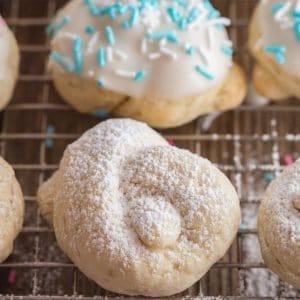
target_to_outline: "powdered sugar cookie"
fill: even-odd
[[[6,162],[0,157],[0,262],[4,261],[7,257],[12,251],[13,245],[14,240],[18,234],[21,230],[23,221],[24,209],[24,203],[22,193],[19,185],[15,177],[14,172],[10,165]]]
[[[73,0],[58,13],[48,30],[52,35],[51,45],[50,68],[56,87],[66,101],[82,112],[93,112],[99,109],[104,109],[116,115],[138,119],[156,127],[169,127],[181,125],[203,114],[230,109],[240,104],[244,97],[246,87],[244,75],[240,68],[232,62],[233,49],[224,26],[229,25],[230,19],[221,17],[219,12],[206,0],[195,1],[191,0],[182,2],[173,0],[151,1],[127,1]]]
[[[258,231],[263,257],[265,262],[269,268],[280,276],[282,280],[286,281],[299,289],[300,287],[300,159],[296,163],[286,168],[280,176],[270,184],[264,196],[259,212],[258,227]]]
[[[237,194],[226,176],[222,173],[207,160],[189,152],[169,145],[162,137],[143,123],[127,119],[114,119],[102,123],[88,131],[78,140],[66,149],[58,171],[46,182],[38,190],[38,200],[41,211],[54,226],[55,233],[60,247],[85,274],[104,288],[116,292],[130,295],[165,296],[183,291],[201,278],[215,262],[223,256],[235,237],[240,221],[240,209]]]

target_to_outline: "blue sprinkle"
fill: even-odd
[[[57,24],[51,23],[46,29],[46,33],[49,34],[57,33],[60,30],[66,25],[71,22],[71,20],[70,16],[64,16],[61,21],[61,22]]]
[[[75,66],[75,70],[73,71],[79,75],[81,74],[83,67],[83,51],[82,53],[83,40],[79,37],[78,37],[74,40],[73,49],[74,60]]]
[[[173,7],[169,7],[167,10],[168,13],[171,18],[171,20],[175,23],[176,23],[182,18],[182,14],[174,8]]]
[[[88,26],[87,24],[85,31],[87,32],[85,33],[92,34],[95,32],[95,29],[93,25],[89,24]]]
[[[97,16],[99,12],[99,10],[93,0],[83,0],[83,3],[86,4],[89,8],[90,12],[92,15]]]
[[[132,6],[130,7],[131,15],[130,20],[125,21],[122,23],[122,27],[128,29],[126,28],[131,28],[135,26],[137,23],[139,16],[139,12],[140,14],[138,7],[134,7]]]
[[[191,46],[186,48],[186,52],[188,55],[192,55],[195,54],[196,50],[197,49]]]
[[[282,45],[272,44],[267,46],[266,45],[265,50],[266,52],[272,55],[279,64],[284,64],[286,61],[286,47]]]
[[[115,43],[115,35],[112,27],[108,26],[105,27],[105,32],[106,38],[108,42],[110,45],[114,45]]]
[[[214,75],[210,72],[204,68],[198,65],[198,66],[195,67],[196,71],[205,77],[210,80],[213,80],[214,79]]]
[[[296,37],[297,41],[300,42],[300,21],[297,21],[296,23],[295,21],[294,30]]]
[[[95,111],[96,112],[91,113],[92,116],[97,117],[102,119],[107,117],[109,113],[108,112],[106,109],[99,109]]]
[[[74,66],[60,53],[55,51],[50,54],[51,59],[52,59],[56,62],[64,69],[68,72],[74,72]]]
[[[140,70],[137,72],[136,73],[133,79],[135,81],[139,81],[143,79],[146,75],[146,71],[142,70]]]
[[[160,39],[165,38],[169,41],[174,43],[178,43],[179,42],[179,38],[176,33],[177,32],[172,31],[168,31],[166,32],[158,32],[148,33],[147,36],[150,39]]]
[[[272,182],[275,178],[274,174],[269,172],[266,172],[264,175],[264,180],[268,183]]]
[[[279,2],[273,6],[272,9],[272,14],[275,14],[283,8],[284,4],[283,2]]]
[[[215,9],[209,0],[205,0],[204,3],[205,6],[208,12],[207,17],[208,21],[209,20],[220,17],[220,15],[221,15],[219,11]]]
[[[197,18],[199,14],[199,10],[198,9],[194,7],[190,12],[188,18],[187,17],[187,22],[190,23],[194,22]]]
[[[188,24],[187,20],[184,18],[182,18],[178,23],[178,25],[179,29],[184,30],[187,28],[187,24]]]
[[[99,67],[101,68],[105,67],[106,63],[107,63],[106,58],[106,52],[105,48],[99,48],[98,51],[97,59]]]
[[[225,55],[232,56],[234,52],[233,48],[232,47],[224,46],[221,48],[221,50]]]
[[[104,87],[104,80],[102,79],[98,79],[97,81],[97,85],[102,88]]]
[[[46,148],[52,148],[54,146],[54,142],[52,138],[46,138],[45,140],[45,144]],[[49,135],[54,134],[55,130],[55,127],[52,125],[48,125],[46,130],[46,134]]]

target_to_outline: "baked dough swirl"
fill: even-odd
[[[258,233],[263,257],[266,264],[270,269],[276,273],[285,281],[300,289],[300,160],[299,160],[291,166],[287,167],[279,177],[270,184],[264,196],[259,210],[258,227]]]
[[[102,123],[90,130],[66,149],[58,171],[38,190],[38,199],[41,211],[53,225],[59,245],[75,264],[89,277],[108,290],[129,295],[166,296],[182,291],[201,278],[215,262],[223,256],[235,237],[240,221],[240,212],[239,201],[235,190],[225,175],[212,165],[209,161],[191,153],[171,146],[158,134],[143,123],[127,119],[114,119]]]

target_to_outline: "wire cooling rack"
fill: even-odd
[[[116,299],[121,296],[106,291],[85,277],[58,248],[53,231],[39,216],[35,197],[37,188],[57,167],[65,147],[89,128],[98,123],[100,119],[77,113],[61,101],[46,71],[46,65],[49,48],[47,39],[44,33],[45,27],[56,10],[66,2],[62,0],[0,0],[0,12],[14,31],[20,45],[22,57],[21,72],[13,100],[6,110],[1,114],[1,128],[0,139],[2,156],[12,164],[24,192],[26,203],[26,215],[23,231],[16,240],[13,254],[0,267],[0,297],[11,299],[72,299],[109,298]],[[188,149],[209,159],[225,172],[235,185],[239,194],[243,211],[243,221],[237,237],[226,256],[213,267],[199,282],[176,298],[189,297],[196,299],[232,298],[237,299],[273,299],[277,297],[284,299],[300,298],[300,293],[281,281],[265,267],[260,256],[256,233],[256,218],[258,205],[263,191],[268,183],[283,167],[282,157],[287,153],[297,159],[300,148],[300,108],[295,100],[258,108],[246,105],[235,111],[222,114],[207,132],[203,132],[200,125],[201,119],[180,128],[163,131],[165,136],[174,140],[177,146]],[[224,14],[232,19],[233,23],[230,29],[230,35],[236,46],[235,58],[250,74],[252,62],[246,50],[247,26],[256,1],[252,0],[221,0],[213,2]],[[13,276],[14,280],[8,280]]]

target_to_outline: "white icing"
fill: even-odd
[[[284,70],[293,75],[300,76],[300,41],[297,40],[294,27],[295,18],[291,16],[292,11],[297,10],[300,4],[299,0],[280,1],[276,0],[265,0],[260,2],[259,10],[258,13],[262,38],[259,43],[259,47],[263,49],[267,46],[272,44],[281,45],[286,48],[286,55],[285,53],[286,61],[281,66]],[[284,3],[284,7],[276,13],[272,13],[272,8],[280,2]]]
[[[5,79],[5,75],[8,73],[9,63],[9,58],[8,60],[9,54],[9,48],[8,29],[4,21],[0,15],[0,80],[1,80]]]
[[[167,13],[167,7],[173,6],[185,13],[187,12],[174,1],[165,0],[159,1],[159,9],[147,8],[141,13],[137,23],[133,28],[126,29],[122,28],[122,22],[130,19],[130,14],[126,13],[112,21],[108,16],[92,16],[86,4],[81,0],[74,0],[60,11],[54,21],[54,25],[60,23],[64,17],[69,16],[71,21],[54,34],[52,41],[52,51],[57,51],[67,58],[73,60],[73,53],[74,35],[79,37],[83,40],[84,64],[81,76],[86,77],[94,71],[94,79],[103,78],[105,83],[103,88],[135,97],[152,96],[174,100],[199,94],[217,85],[223,81],[232,63],[232,57],[222,51],[222,47],[230,47],[226,30],[215,25],[220,24],[228,25],[229,19],[219,17],[208,20],[208,11],[204,0],[192,0],[186,1],[189,6],[188,11],[195,7],[199,9],[200,13],[194,22],[190,23],[189,27],[184,30],[180,30]],[[100,47],[109,47],[104,30],[106,26],[111,26],[115,33],[116,43],[112,47],[111,60],[104,68],[100,68],[97,63],[97,52]],[[180,40],[178,44],[163,39],[152,41],[146,37],[147,32],[160,32],[163,31],[175,31]],[[146,70],[146,77],[139,81],[134,81],[132,77],[118,76],[116,70],[120,70],[135,74],[138,70]],[[214,78],[210,80],[194,70],[198,64],[213,74]],[[110,0],[103,1],[93,0],[98,8],[116,3],[116,1]],[[186,43],[196,48],[196,52],[192,55],[188,55],[184,46]],[[91,34],[85,33],[86,25],[94,25],[95,33]],[[135,5],[142,2],[133,0],[134,1],[121,1],[124,5],[128,2]],[[57,65],[56,61],[51,62]]]

